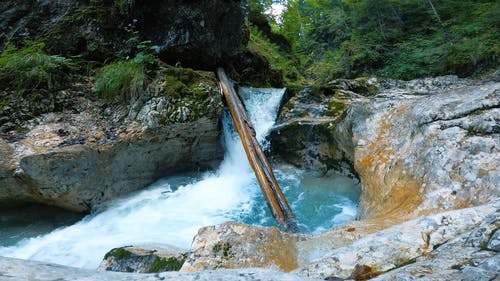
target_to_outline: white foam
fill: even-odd
[[[46,235],[24,240],[12,247],[0,247],[0,255],[11,257],[43,261],[78,267],[96,268],[106,252],[115,247],[156,243],[168,244],[183,248],[189,248],[193,238],[200,227],[236,220],[263,225],[273,225],[274,223],[248,162],[244,150],[227,114],[224,118],[224,132],[227,152],[224,160],[218,170],[193,178],[179,176],[161,180],[141,192],[132,195],[115,203],[104,212],[90,216],[73,225],[53,231]],[[315,233],[320,232],[355,218],[356,212],[354,184],[349,178],[342,177],[319,179],[312,177],[304,177],[304,172],[289,168],[286,173],[277,171],[276,175],[300,221],[300,226],[306,231]],[[253,89],[245,91],[246,105],[255,127],[257,136],[261,142],[274,123],[275,117],[284,89],[266,90]],[[340,197],[334,194],[345,194]]]
[[[253,175],[240,142],[231,126],[229,118],[225,118],[225,135],[227,154],[220,168],[215,172],[204,175],[201,180],[191,184],[183,185],[173,192],[169,183],[161,181],[144,191],[120,201],[102,213],[87,217],[83,220],[71,226],[56,230],[46,235],[22,241],[15,246],[0,248],[0,255],[17,258],[43,261],[79,267],[94,268],[98,266],[105,253],[115,247],[133,244],[142,244],[158,242],[188,249],[192,239],[200,227],[217,224],[230,220],[237,214],[248,213],[254,204],[253,199],[259,191],[253,182]],[[259,138],[263,139],[273,124],[284,89],[278,89],[269,91],[253,91],[248,97],[247,109],[256,113],[250,114]]]

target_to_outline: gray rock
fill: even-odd
[[[414,260],[409,264],[379,276],[372,280],[477,280],[497,280],[500,276],[500,256],[497,251],[487,250],[484,246],[491,233],[496,231],[500,226],[500,211],[490,214],[474,231],[465,233],[443,245],[441,245],[435,250]]]
[[[500,252],[500,231],[499,233],[497,228],[494,233],[492,235],[486,247],[488,249],[493,251]]]
[[[363,189],[359,213],[359,218],[372,218],[383,217],[396,223],[425,214],[483,204],[499,197],[500,167],[499,157],[500,137],[500,83],[492,81],[477,81],[447,76],[409,81],[384,80],[378,83],[378,93],[374,96],[363,96],[350,91],[355,89],[347,83],[336,82],[318,93],[301,92],[290,99],[280,114],[280,122],[271,134],[273,152],[281,158],[295,165],[310,169],[332,169],[359,175]],[[342,101],[347,106],[332,118],[326,109],[329,103]]]
[[[415,217],[422,213],[435,212],[486,203],[500,196],[500,190],[497,183],[500,182],[499,137],[498,122],[500,99],[500,83],[477,83],[471,86],[454,85],[454,88],[422,94],[417,91],[413,94],[402,94],[398,91],[387,91],[372,99],[353,102],[342,127],[350,128],[352,141],[354,145],[354,166],[362,181],[363,191],[360,206],[360,217],[374,217],[379,216],[404,205],[399,211],[411,217]],[[429,79],[434,84],[440,79]],[[413,84],[408,82],[410,90]]]
[[[66,281],[114,281],[118,280],[137,281],[196,281],[210,281],[215,280],[226,281],[248,281],[252,280],[271,281],[297,281],[301,280],[306,281],[318,280],[292,274],[265,269],[224,270],[214,271],[205,271],[193,273],[188,273],[168,272],[152,274],[123,273],[117,272],[106,272],[68,267],[51,264],[0,257],[0,280],[5,281],[26,281],[30,280],[45,281],[51,281],[55,280]]]
[[[151,82],[149,91],[132,105],[124,101],[89,100],[90,88],[81,88],[69,107],[76,111],[56,111],[42,114],[19,124],[28,131],[21,134],[13,130],[1,135],[6,141],[0,140],[0,201],[26,200],[37,201],[77,211],[88,212],[113,199],[143,187],[162,177],[178,172],[214,169],[223,158],[223,150],[220,140],[221,132],[219,124],[223,105],[213,73],[188,71],[192,78],[185,92],[174,95],[162,84],[169,69],[161,68],[158,74],[160,78]],[[177,113],[180,107],[186,108],[181,119]]]
[[[181,270],[186,272],[198,271],[208,269],[231,268],[249,268],[256,267],[275,268],[285,271],[289,271],[297,267],[297,248],[294,241],[300,236],[283,233],[274,227],[256,227],[234,222],[230,222],[219,225],[201,228],[195,237],[191,248],[191,252]]]
[[[369,266],[371,273],[381,273],[406,264],[419,256],[432,255],[433,250],[441,247],[441,245],[471,230],[482,222],[489,214],[495,214],[500,206],[497,202],[489,205],[466,209],[451,211],[421,218],[396,225],[384,230],[368,235],[353,243],[336,249],[319,259],[310,262],[305,266],[293,271],[314,278],[326,278],[331,276],[343,278],[351,277],[357,266]],[[461,247],[457,251],[464,251]],[[462,254],[467,255],[466,251]]]

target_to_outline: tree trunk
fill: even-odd
[[[248,159],[259,183],[262,192],[267,202],[272,214],[283,230],[287,231],[296,232],[298,229],[296,219],[284,195],[281,190],[268,161],[258,141],[255,136],[255,132],[249,117],[231,82],[230,82],[222,68],[218,68],[217,72],[220,82],[221,91],[226,100],[236,128],[239,134]]]

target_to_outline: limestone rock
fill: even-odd
[[[366,95],[367,90],[360,90],[346,81],[333,81],[330,86],[319,91],[305,90],[296,94],[284,105],[280,115],[280,122],[271,134],[272,152],[277,156],[293,164],[309,169],[324,170],[333,169],[359,176],[363,189],[358,217],[363,218],[383,218],[394,223],[431,213],[483,204],[499,197],[500,167],[499,147],[500,83],[494,81],[479,81],[448,76],[408,81],[383,80],[371,85],[379,90],[376,95]],[[340,102],[344,104],[333,118],[328,113],[328,106]]]
[[[500,270],[500,256],[497,250],[485,246],[498,232],[500,225],[500,212],[498,211],[485,218],[484,222],[471,232],[465,233],[438,248],[430,253],[417,258],[413,260],[407,265],[379,276],[373,280],[464,280],[494,280],[498,279]]]
[[[144,246],[129,246],[113,249],[106,254],[98,269],[101,270],[123,272],[152,273],[170,271],[179,271],[185,260],[187,255],[182,249],[180,249],[166,245],[148,245]]]
[[[296,236],[280,232],[277,228],[256,227],[234,222],[229,222],[224,224],[202,228],[195,237],[191,249],[192,253],[188,257],[181,270],[189,272],[209,269],[228,268],[246,268],[259,267],[274,268],[285,271],[289,271],[297,267],[297,250],[293,240],[297,239]]]
[[[81,85],[72,90],[73,98],[64,101],[70,106],[56,110],[32,115],[31,120],[15,119],[16,127],[23,127],[24,131],[9,130],[2,132],[0,146],[0,201],[27,200],[36,201],[82,212],[88,212],[106,202],[143,187],[162,177],[184,171],[195,171],[215,168],[222,159],[223,151],[220,141],[220,121],[223,105],[213,73],[185,70],[189,79],[178,82],[183,92],[175,91],[164,85],[164,78],[172,74],[170,68],[160,68],[157,79],[152,81],[147,92],[131,105],[129,101],[93,100],[90,85]]]
[[[358,275],[360,267],[368,267],[361,273],[373,276],[406,264],[418,257],[433,253],[433,249],[439,248],[443,244],[462,234],[470,231],[480,224],[488,215],[496,213],[500,205],[496,203],[473,208],[451,211],[421,218],[403,223],[364,237],[350,245],[338,248],[294,272],[321,279],[330,277],[347,278]]]
[[[0,257],[0,280],[5,281],[34,280],[45,281],[51,281],[55,280],[66,281],[114,281],[118,280],[137,281],[208,281],[216,280],[225,281],[254,281],[258,280],[265,281],[308,281],[319,280],[267,269],[220,270],[216,271],[207,271],[191,273],[166,272],[151,274],[141,274],[114,272],[107,272],[69,267],[45,263]]]
[[[454,241],[459,237],[467,237],[465,242],[454,248],[457,255],[468,256],[469,246],[495,253],[487,248],[495,238],[498,222],[500,201],[489,204],[471,208],[450,211],[420,218],[391,226],[395,222],[384,220],[377,221],[372,219],[352,222],[322,234],[311,235],[283,233],[274,228],[257,227],[231,222],[216,226],[201,229],[193,242],[192,251],[181,271],[200,271],[210,269],[259,267],[271,267],[315,278],[360,278],[373,277],[409,264],[418,259],[434,256],[445,245],[454,245]],[[489,253],[486,257],[493,257]]]
[[[341,139],[336,136],[335,129],[345,115],[351,96],[356,94],[350,91],[336,90],[331,89],[327,90],[313,87],[308,87],[302,90],[292,89],[287,91],[288,100],[281,108],[277,126],[272,129],[269,137],[271,142],[272,154],[296,166],[317,171],[325,172],[332,169],[340,171],[346,174],[353,174],[354,170],[350,160],[344,151],[339,148]]]
[[[500,83],[490,82],[473,82],[467,87],[462,83],[446,84],[447,78],[444,78],[445,90],[432,89],[430,93],[413,89],[413,82],[408,82],[407,92],[403,92],[399,89],[383,91],[373,99],[354,101],[351,105],[347,116],[338,128],[349,128],[354,149],[354,166],[362,181],[363,192],[360,204],[360,217],[365,218],[385,216],[395,211],[400,216],[416,217],[423,214],[483,204],[499,197],[500,167],[498,147],[500,143],[498,122],[500,99]],[[426,85],[440,85],[440,79],[427,79]]]

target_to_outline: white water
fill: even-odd
[[[225,142],[227,149],[225,159],[217,171],[200,175],[183,175],[161,180],[142,191],[118,202],[102,213],[88,216],[76,224],[55,230],[48,234],[23,240],[14,246],[0,248],[0,256],[4,256],[43,261],[78,267],[96,268],[106,252],[113,248],[133,244],[162,243],[188,249],[194,236],[200,227],[217,224],[232,220],[264,225],[273,225],[272,219],[262,197],[247,160],[242,146],[232,127],[230,119],[227,115],[224,119]],[[286,173],[277,171],[277,177],[286,194],[292,193],[291,207],[302,211],[304,220],[323,214],[332,214],[324,221],[313,222],[311,226],[303,223],[303,229],[309,232],[319,232],[353,219],[355,215],[357,195],[351,195],[354,184],[346,178],[340,177],[333,179],[339,181],[337,191],[347,193],[346,197],[330,191],[328,196],[324,195],[324,187],[307,190],[300,190],[301,182],[309,179],[300,170]],[[263,142],[265,136],[274,123],[275,116],[284,90],[268,90],[248,90],[245,104],[249,112],[259,140]],[[297,214],[300,223],[302,214]]]

